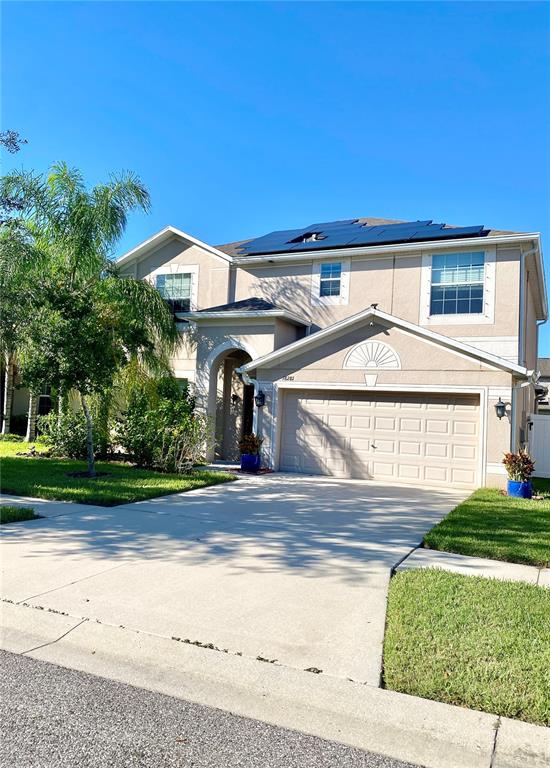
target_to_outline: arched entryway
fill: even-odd
[[[231,347],[222,350],[211,359],[209,367],[209,390],[207,411],[212,423],[215,442],[209,458],[225,461],[239,461],[239,442],[242,436],[253,431],[254,395],[254,387],[244,383],[241,375],[236,370],[253,358],[244,348]]]

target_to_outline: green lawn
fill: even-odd
[[[523,583],[502,582],[478,577],[469,577],[433,569],[400,572],[390,583],[384,654],[384,687],[400,692],[515,718],[542,725],[550,726],[550,590]]]
[[[109,474],[95,479],[70,477],[68,473],[87,470],[85,462],[65,459],[18,457],[15,453],[28,450],[29,443],[0,441],[1,477],[2,492],[26,496],[107,506],[111,506],[199,488],[233,480],[234,476],[229,473],[197,469],[188,475],[165,474],[139,469],[123,462],[96,462],[97,472],[105,472]],[[34,443],[38,450],[46,450],[38,443]]]
[[[430,531],[424,538],[424,545],[429,548],[462,554],[539,566],[550,565],[550,480],[539,479],[534,482],[536,492],[542,498],[529,500],[509,498],[496,489],[483,488],[476,491]]]
[[[26,521],[40,518],[40,516],[35,514],[34,510],[30,508],[6,505],[0,505],[0,524],[5,524],[9,523]]]

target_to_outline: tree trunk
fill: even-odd
[[[68,392],[58,387],[57,394],[57,419],[58,427],[61,426],[61,422],[64,414],[67,412],[69,405],[69,399]]]
[[[8,356],[6,360],[5,380],[4,403],[2,434],[6,434],[10,432],[11,422],[11,415],[13,399],[14,381],[14,361],[12,356]]]
[[[88,473],[90,477],[96,477],[93,441],[93,423],[91,413],[87,402],[85,396],[81,393],[81,402],[87,425],[87,438],[86,442],[87,446],[87,453]]]
[[[27,442],[35,441],[36,437],[36,426],[39,401],[39,396],[31,391],[29,394],[29,403],[28,410],[27,429],[25,439]]]
[[[96,416],[96,435],[98,443],[99,456],[103,458],[107,456],[109,445],[109,417],[112,395],[111,389],[101,393],[98,397]]]
[[[60,427],[64,410],[64,397],[61,389],[59,388],[57,392],[57,421],[58,427]]]

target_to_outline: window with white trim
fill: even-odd
[[[432,256],[430,304],[430,315],[442,315],[479,314],[483,313],[485,269],[485,252],[465,252],[464,253],[440,254]]]
[[[321,263],[320,268],[319,293],[319,297],[337,297],[341,295],[341,288],[342,266],[341,262],[337,262],[333,263]]]
[[[191,308],[192,282],[192,273],[171,273],[167,274],[156,274],[156,287],[160,294],[169,304],[173,312],[188,312]]]

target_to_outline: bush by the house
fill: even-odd
[[[195,411],[195,402],[186,389],[182,390],[175,379],[165,378],[152,387],[135,388],[130,394],[127,409],[119,421],[117,436],[118,441],[131,460],[141,467],[154,468],[164,472],[186,473],[202,457],[210,435],[209,423],[205,417]]]
[[[43,441],[50,447],[52,455],[79,459],[86,458],[86,422],[82,411],[75,411],[69,409],[60,416],[52,411],[49,415],[38,417],[38,430]]]

